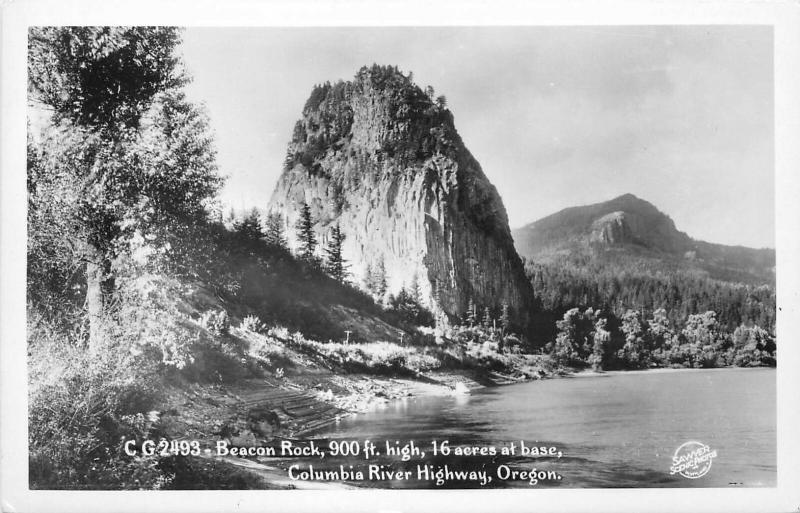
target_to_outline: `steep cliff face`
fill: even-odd
[[[302,202],[310,205],[320,245],[326,245],[331,228],[338,223],[345,235],[344,256],[349,265],[350,279],[361,286],[370,268],[384,264],[389,291],[396,293],[416,280],[429,307],[453,317],[463,315],[470,301],[498,312],[505,302],[520,325],[526,323],[532,302],[532,292],[512,240],[502,200],[456,132],[451,112],[446,108],[444,98],[434,99],[431,90],[424,92],[395,68],[374,66],[360,70],[353,81],[315,87],[307,102],[288,148],[285,169],[271,198],[270,209],[283,214],[291,241]]]

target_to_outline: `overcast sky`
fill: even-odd
[[[628,192],[650,201],[674,219],[678,228],[695,238],[727,244],[774,248],[774,196],[772,32],[770,27],[681,27],[376,28],[190,28],[184,33],[184,59],[194,81],[189,88],[190,97],[206,104],[216,136],[220,169],[230,177],[221,198],[235,207],[266,206],[280,172],[293,126],[314,83],[351,79],[360,66],[375,63],[396,65],[405,72],[413,71],[418,86],[432,85],[438,94],[445,94],[459,133],[503,198],[513,229],[566,207],[603,201]]]

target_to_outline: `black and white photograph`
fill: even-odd
[[[141,23],[30,23],[16,29],[25,37],[20,56],[24,122],[12,125],[18,166],[3,165],[4,194],[13,174],[20,216],[15,216],[15,274],[4,252],[4,329],[9,328],[7,302],[17,302],[14,338],[2,337],[24,358],[12,365],[24,386],[3,391],[21,410],[20,461],[3,460],[3,471],[18,470],[27,493],[108,491],[182,492],[189,512],[208,509],[199,491],[259,492],[255,504],[345,490],[350,501],[387,489],[403,493],[382,507],[405,512],[420,489],[447,497],[499,497],[526,489],[518,508],[543,493],[601,489],[752,494],[771,505],[795,460],[779,449],[779,415],[797,415],[794,333],[798,310],[778,293],[797,286],[796,261],[797,236],[795,211],[781,214],[780,151],[776,26],[768,23],[448,24],[309,24]],[[8,293],[9,273],[21,284],[21,296]],[[3,496],[4,510],[27,511]],[[4,352],[4,378],[12,366]]]

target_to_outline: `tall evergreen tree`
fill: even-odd
[[[500,323],[503,337],[508,334],[510,325],[510,319],[509,306],[507,302],[503,302],[500,320]]]
[[[467,309],[465,317],[466,324],[470,327],[474,327],[477,323],[477,315],[476,306],[472,298],[470,298]]]
[[[490,308],[488,306],[484,308],[484,311],[482,320],[482,324],[483,328],[488,329],[492,327],[492,320]]]
[[[387,273],[385,265],[385,261],[382,255],[379,260],[377,265],[374,270],[375,274],[374,276],[375,284],[375,293],[379,299],[382,299],[388,290]]]
[[[364,273],[363,284],[365,289],[369,292],[374,294],[374,269],[371,263],[368,262]]]
[[[347,266],[342,254],[342,248],[345,238],[338,223],[331,231],[331,238],[325,250],[327,257],[326,268],[330,276],[340,282],[344,282],[347,274]]]
[[[277,212],[271,212],[267,214],[264,238],[265,242],[269,247],[287,249],[287,244],[283,230],[283,217],[281,213]]]
[[[261,225],[260,216],[257,209],[253,208],[244,218],[234,223],[234,229],[240,236],[249,241],[256,241],[261,239],[264,235]]]
[[[365,273],[364,283],[367,290],[374,296],[376,300],[382,301],[388,289],[386,270],[383,256],[381,256],[376,264],[368,263]]]
[[[409,292],[412,298],[417,304],[421,304],[422,296],[418,273],[415,271],[412,276],[412,279]]]
[[[300,216],[296,225],[298,239],[300,242],[300,258],[310,261],[314,259],[314,254],[317,243],[313,228],[313,221],[310,206],[305,202],[303,202],[300,211]]]

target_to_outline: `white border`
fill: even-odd
[[[553,511],[796,511],[800,506],[800,448],[798,403],[800,346],[795,340],[800,318],[800,228],[798,164],[800,160],[800,72],[800,4],[786,1],[621,1],[581,2],[468,1],[394,0],[381,2],[362,0],[314,1],[130,1],[7,1],[2,10],[2,79],[0,121],[0,295],[0,412],[0,510],[5,511],[107,511],[289,511],[516,511],[542,509]],[[28,492],[26,348],[25,339],[25,244],[26,32],[29,25],[95,25],[150,24],[187,26],[329,26],[556,25],[761,24],[774,26],[775,52],[777,299],[779,308],[777,335],[779,348],[778,387],[778,487],[770,489],[695,489],[403,491],[383,490],[356,491]]]

